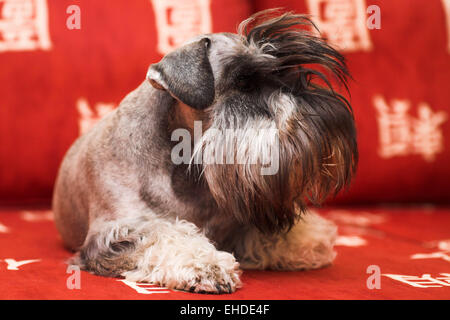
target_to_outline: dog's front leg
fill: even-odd
[[[93,224],[85,244],[81,249],[80,253],[74,261],[84,269],[95,273],[110,276],[122,276],[131,281],[152,283],[174,289],[184,290],[201,293],[232,293],[241,285],[239,278],[240,273],[239,266],[232,254],[217,250],[205,235],[201,233],[195,225],[183,220],[170,220],[158,217],[151,218],[138,217],[140,218],[124,218],[111,221],[98,221]]]
[[[331,222],[312,212],[307,212],[301,218],[287,233],[269,236],[261,233],[256,229],[252,229],[247,232],[239,242],[235,244],[234,252],[243,269],[262,269],[285,270],[303,270],[319,268],[331,264],[336,255],[333,249],[334,244],[337,234],[337,227]]]

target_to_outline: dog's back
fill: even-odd
[[[62,238],[64,245],[71,250],[77,250],[83,243],[88,231],[89,225],[89,215],[87,198],[85,193],[81,192],[83,189],[84,171],[75,169],[80,165],[80,158],[84,155],[80,151],[86,144],[87,136],[82,136],[74,143],[67,153],[60,167],[54,190],[52,207],[53,209],[55,224]]]
[[[107,145],[115,141],[108,138],[117,129],[120,117],[119,106],[100,121],[89,131],[77,139],[67,152],[60,167],[54,189],[52,207],[56,226],[66,247],[72,250],[78,250],[83,244],[89,229],[89,225],[95,217],[90,217],[93,211],[92,205],[109,205],[104,201],[108,195],[101,195],[100,176],[106,176],[107,172],[99,170],[111,160]],[[140,87],[128,95],[120,104],[129,105],[137,93]]]

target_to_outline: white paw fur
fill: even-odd
[[[241,250],[243,253],[239,260],[242,268],[247,269],[301,270],[305,270],[320,268],[331,264],[334,259],[336,254],[333,248],[337,235],[337,228],[334,223],[325,219],[314,212],[310,211],[303,215],[299,221],[288,233],[278,237],[266,237],[255,231],[244,239]]]

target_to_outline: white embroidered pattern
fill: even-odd
[[[396,274],[384,274],[382,275],[409,285],[414,287],[421,288],[444,287],[450,287],[450,273],[440,273],[441,277],[437,277],[433,278],[430,274],[424,274],[421,276],[402,275]]]
[[[44,210],[42,211],[22,211],[20,215],[21,219],[30,222],[51,221],[53,221],[53,214],[51,210]]]
[[[393,100],[389,106],[381,95],[376,95],[373,100],[374,106],[377,111],[377,116],[380,146],[378,152],[381,158],[390,158],[396,156],[402,156],[414,154],[420,154],[426,161],[430,162],[435,159],[436,154],[443,151],[443,135],[440,126],[447,120],[447,114],[443,111],[434,112],[428,104],[422,103],[418,105],[416,118],[412,117],[409,112],[411,105],[408,100]]]
[[[210,6],[210,0],[193,0],[189,1],[179,0],[150,0],[154,9],[156,26],[158,34],[158,40],[157,49],[159,53],[163,55],[174,50],[186,41],[195,36],[200,34],[211,33],[212,29]]]
[[[88,101],[84,98],[80,98],[77,102],[77,109],[80,115],[79,122],[79,131],[80,135],[82,135],[89,131],[94,125],[115,108],[115,105],[112,103],[97,103],[94,107],[90,107]]]
[[[449,254],[450,252],[442,251],[441,252],[425,253],[419,253],[411,255],[410,259],[434,259],[439,258],[437,259],[442,259],[445,261],[450,262],[450,256]]]
[[[312,17],[318,28],[329,41],[340,50],[348,52],[353,51],[368,51],[372,49],[372,45],[366,22],[366,5],[364,0],[307,0],[308,10]]]
[[[163,287],[158,287],[151,284],[145,283],[139,283],[131,281],[125,280],[117,280],[125,284],[133,289],[138,293],[143,294],[167,293],[170,293],[170,291]]]
[[[49,50],[50,50],[52,45],[50,39],[48,21],[48,12],[46,0],[0,0],[0,52],[11,51]]]
[[[363,246],[367,245],[367,241],[363,238],[359,236],[348,236],[340,235],[342,236],[338,236],[335,243],[335,246],[357,247]]]
[[[450,0],[442,0],[442,2],[443,8],[446,16],[446,20],[447,38],[447,48],[449,55],[450,53]]]

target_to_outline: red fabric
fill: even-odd
[[[82,0],[76,2],[81,11],[81,30],[70,30],[65,26],[69,15],[66,10],[73,2],[68,0],[54,1],[43,0],[48,6],[48,36],[52,48],[31,50],[0,50],[0,203],[49,202],[57,170],[64,153],[82,131],[83,121],[93,123],[105,112],[118,104],[121,99],[144,79],[148,65],[159,60],[162,55],[158,42],[161,31],[168,30],[171,38],[167,42],[174,44],[173,39],[191,29],[197,31],[204,7],[211,20],[211,32],[235,31],[237,24],[253,11],[280,6],[301,13],[318,13],[313,17],[326,36],[332,39],[346,30],[344,26],[355,24],[357,14],[365,14],[363,20],[369,16],[364,10],[370,5],[379,5],[381,12],[381,29],[351,28],[347,30],[352,35],[363,33],[371,48],[343,46],[354,80],[350,83],[351,101],[355,110],[361,158],[357,176],[349,192],[339,197],[337,203],[401,202],[418,201],[448,203],[450,196],[449,162],[450,148],[449,102],[450,91],[445,89],[450,82],[450,23],[450,8],[446,8],[441,0],[419,1],[344,0],[339,2],[327,0],[256,0],[252,1],[224,0],[167,1],[149,0],[99,2]],[[376,105],[390,109],[409,107],[403,118],[397,119],[393,129],[381,128]],[[437,124],[429,130],[421,125],[431,109],[431,117]],[[7,1],[0,1],[0,20],[9,23],[4,12]],[[161,16],[155,13],[157,2],[168,5]],[[157,16],[167,18],[169,27],[156,21]],[[383,133],[392,141],[386,144],[381,141]],[[5,34],[0,29],[0,47],[4,40]],[[39,0],[29,0],[36,4]]]
[[[95,110],[99,103],[116,106],[124,96],[134,89],[144,80],[149,65],[160,60],[162,56],[157,44],[162,30],[170,27],[156,27],[155,2],[167,6],[158,16],[168,18],[168,24],[177,26],[169,35],[169,44],[176,37],[186,33],[189,37],[190,28],[201,31],[202,20],[211,20],[210,32],[235,32],[238,22],[248,17],[250,13],[249,5],[246,1],[234,0],[200,0],[191,2],[158,0],[112,1],[104,2],[84,0],[77,1],[81,15],[81,29],[69,30],[66,26],[66,21],[70,15],[65,10],[75,2],[67,0],[50,1],[44,0],[48,5],[49,36],[52,46],[49,50],[38,49],[29,51],[17,50],[0,51],[0,203],[44,202],[49,203],[57,170],[64,154],[80,133],[80,120],[83,116],[77,108],[79,100],[86,101],[88,112],[92,112],[92,119],[102,116]],[[3,12],[5,4],[0,0],[0,20],[7,21]],[[199,12],[204,3],[210,3],[205,14]],[[182,6],[181,12],[172,9],[176,3]],[[0,46],[4,39],[0,29]],[[35,5],[38,0],[31,0]]]
[[[2,211],[0,217],[0,299],[449,299],[450,292],[450,209],[428,207],[403,209],[382,207],[377,209],[370,208],[348,209],[328,209],[319,212],[339,225],[339,244],[361,244],[353,247],[340,245],[336,246],[337,256],[334,265],[320,270],[298,272],[244,271],[242,278],[244,287],[231,295],[203,295],[172,291],[165,293],[141,294],[117,279],[100,277],[82,271],[80,278],[81,289],[68,290],[66,283],[71,274],[66,273],[67,267],[64,262],[71,254],[63,249],[52,221],[48,220],[51,215],[50,211]],[[373,273],[367,274],[367,268],[372,265],[378,266],[381,272],[380,289],[368,289],[367,280]],[[391,274],[417,277],[409,281],[416,285],[419,281],[422,286],[436,286],[422,288],[390,278],[385,274]],[[16,270],[7,270],[6,258],[18,261],[40,259],[39,261],[24,264]],[[423,282],[427,275],[439,283]],[[426,254],[426,257],[411,259],[416,254]],[[438,257],[429,257],[430,253]]]
[[[432,0],[427,2],[406,0],[389,1],[377,0],[260,0],[255,2],[255,10],[279,7],[312,14],[316,8],[318,15],[311,16],[326,37],[335,40],[336,35],[348,33],[357,39],[365,38],[372,48],[363,49],[362,41],[355,40],[356,45],[346,45],[338,39],[332,43],[343,50],[354,80],[350,82],[350,100],[353,106],[357,125],[360,159],[357,175],[348,193],[340,195],[334,203],[421,202],[433,202],[448,203],[450,199],[450,120],[450,91],[446,89],[450,80],[450,8],[445,8],[444,1]],[[380,127],[379,113],[376,107],[386,105],[389,109],[407,107],[406,116],[396,117],[390,128]],[[381,29],[367,29],[366,22],[371,15],[365,9],[373,4],[380,8]],[[432,116],[439,124],[428,131],[424,130],[427,108],[432,111]],[[357,17],[358,13],[363,15],[363,27],[357,27]],[[382,134],[392,142],[383,144]],[[428,21],[424,25],[418,21]],[[431,152],[427,157],[427,150]]]
[[[446,1],[316,0],[195,0],[75,1],[81,10],[81,30],[70,30],[65,26],[69,15],[66,10],[74,1],[30,0],[34,6],[21,9],[26,21],[35,17],[38,3],[46,5],[49,44],[42,40],[39,48],[32,50],[4,49],[6,31],[0,27],[0,204],[49,203],[58,166],[65,152],[82,131],[86,130],[143,80],[148,66],[163,57],[164,45],[175,47],[184,34],[205,28],[210,18],[210,32],[235,32],[237,24],[257,10],[280,6],[301,13],[318,13],[313,18],[327,37],[334,39],[363,12],[371,5],[378,5],[381,10],[381,29],[351,28],[349,32],[360,32],[370,46],[343,47],[354,81],[350,82],[351,101],[354,108],[359,138],[360,164],[356,178],[348,193],[338,197],[334,203],[345,204],[389,202],[425,202],[448,203],[450,199],[450,124],[450,90],[450,8],[445,7]],[[99,277],[83,272],[81,279],[82,290],[69,290],[66,286],[67,277],[65,261],[70,255],[62,246],[48,212],[0,211],[0,299],[324,299],[449,299],[448,281],[450,252],[450,209],[423,208],[412,209],[329,209],[320,212],[339,223],[342,243],[366,243],[358,247],[337,246],[338,256],[333,267],[307,272],[271,272],[245,271],[242,278],[244,287],[231,295],[198,295],[180,292],[141,294],[116,279]],[[378,265],[382,273],[434,279],[437,287],[421,288],[381,275],[381,289],[369,290],[366,285],[369,265]],[[20,19],[9,19],[11,1],[1,0],[0,5],[0,26],[20,23]],[[21,266],[16,270],[8,270],[8,259],[21,260],[41,259]],[[410,259],[414,254],[434,254],[434,258]],[[156,21],[157,17],[167,19],[168,27]],[[381,126],[387,120],[395,120],[388,129]],[[434,121],[434,126],[425,127],[426,119]],[[157,3],[167,5],[157,14]],[[389,110],[384,119],[379,109]],[[169,31],[169,37],[161,36],[161,31]]]

